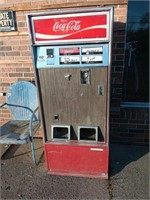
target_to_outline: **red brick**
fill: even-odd
[[[35,79],[33,78],[18,78],[18,81],[33,81]]]
[[[9,114],[10,114],[9,110],[5,109],[2,109],[2,113],[6,114],[4,113]]]
[[[33,68],[33,66],[32,62],[30,63],[24,63],[23,65],[24,67]]]
[[[30,72],[33,72],[34,74],[34,68],[30,68]]]
[[[2,91],[6,90],[6,88],[11,84],[9,83],[4,83],[2,82],[2,78],[0,78],[0,91]]]
[[[20,44],[24,45],[22,44],[29,45],[30,45],[30,41],[26,39],[24,39],[20,41]]]
[[[126,23],[127,17],[125,16],[118,16],[118,21],[121,22]]]
[[[121,36],[117,36],[113,37],[113,42],[125,42],[125,36],[123,35]]]
[[[31,56],[31,51],[22,51],[21,54],[21,56]]]
[[[1,118],[5,117],[6,118],[10,118],[11,116],[11,114],[7,114],[5,113],[6,114],[1,114]]]
[[[17,18],[17,22],[19,22],[22,21],[20,22],[26,21],[26,16],[24,15],[19,15],[15,18]]]
[[[14,57],[12,56],[2,56],[4,57],[0,57],[0,60],[2,60],[4,61],[3,65],[4,63],[5,65],[5,60],[10,61],[10,60],[14,60]]]
[[[10,40],[10,38],[6,39],[8,40],[4,40],[4,45],[12,45],[10,46],[17,45],[18,47],[18,40],[14,38],[14,40]]]
[[[0,102],[3,102],[1,103],[5,102],[5,98],[6,99],[4,96],[0,96]]]
[[[48,5],[49,3],[49,1],[41,1],[39,0],[35,2],[32,1],[31,4],[32,5],[36,6],[41,5]],[[54,1],[56,2],[57,0]]]
[[[24,77],[34,77],[34,73],[24,73]]]
[[[23,0],[21,4],[19,0],[19,2],[18,4],[18,0],[16,3],[15,1],[15,6],[19,7],[22,6],[20,7],[25,7],[31,5],[31,1],[29,2],[24,3]]]
[[[30,69],[28,68],[16,68],[16,72],[30,72]]]
[[[9,73],[9,77],[22,77],[23,74],[21,73]]]
[[[20,32],[24,32],[28,34],[28,28],[26,27],[18,27],[18,31]]]
[[[127,10],[127,5],[118,5],[118,8],[126,8]]]
[[[0,52],[0,56],[5,56],[5,52]]]
[[[13,58],[15,59],[13,60],[25,61],[30,62],[28,63],[32,62],[32,60],[31,56],[18,56]]]
[[[10,46],[2,46],[1,48],[0,46],[0,51],[8,51],[12,50],[12,47]]]
[[[26,27],[26,22],[18,22],[18,27]]]
[[[124,54],[124,49],[113,49],[112,53],[113,51],[113,54]]]
[[[12,63],[9,63],[5,65],[8,67],[13,68],[18,67],[22,67],[22,63],[14,63],[16,64]]]
[[[0,83],[12,83],[16,82],[17,78],[18,77],[8,77],[10,78],[6,77],[2,77],[4,78],[0,78]]]
[[[28,50],[28,47],[26,46],[13,46],[13,50]]]
[[[0,77],[8,77],[8,73],[2,73],[1,72]]]
[[[17,52],[13,51],[11,52],[6,52],[6,56],[20,56],[20,52],[18,50]]]
[[[127,12],[127,9],[125,8],[118,8],[114,10],[114,15],[117,16],[122,15],[126,16]]]

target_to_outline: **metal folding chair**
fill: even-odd
[[[12,85],[9,89],[6,95],[6,103],[2,104],[0,107],[0,109],[5,106],[7,106],[13,117],[13,120],[9,121],[0,127],[0,144],[20,144],[18,145],[24,144],[30,142],[31,144],[33,163],[36,164],[36,160],[34,146],[34,142],[33,137],[38,130],[40,126],[40,123],[38,109],[38,104],[36,88],[32,83],[24,81],[20,81]]]

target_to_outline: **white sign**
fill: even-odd
[[[80,63],[80,57],[78,56],[64,56],[60,58],[60,63],[63,64],[73,64]]]
[[[91,56],[82,56],[82,63],[101,63],[102,61],[102,55],[97,56],[93,56],[89,55]]]
[[[82,54],[97,54],[102,53],[103,49],[102,47],[93,47],[91,48],[82,48]]]

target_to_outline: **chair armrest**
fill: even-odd
[[[32,127],[34,121],[33,120],[35,117],[37,122],[38,121],[39,121],[40,124],[40,122],[41,121],[37,120],[37,116],[36,118],[35,114],[38,110],[39,108],[38,106],[33,112],[31,118],[30,117],[29,129],[30,131],[29,132],[31,137],[35,134],[35,130],[34,133]]]
[[[4,102],[1,106],[0,104],[0,108],[5,107],[3,106],[7,105],[6,101],[5,104]]]

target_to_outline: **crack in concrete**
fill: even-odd
[[[113,191],[113,187],[112,180],[110,178],[107,180],[108,188],[107,186],[109,196],[110,198],[110,200],[112,200],[114,196]]]

